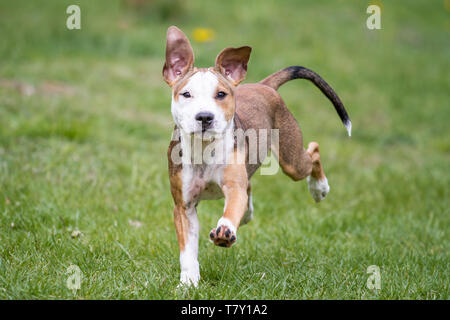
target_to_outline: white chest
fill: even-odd
[[[208,200],[219,199],[223,197],[222,189],[221,188],[224,170],[228,158],[234,147],[234,139],[226,134],[220,142],[216,143],[212,157],[210,156],[208,161],[202,161],[199,163],[194,161],[193,148],[186,141],[182,141],[187,137],[182,137],[181,141],[182,145],[183,163],[182,177],[183,181],[183,197],[186,204],[190,204],[195,203],[201,200]]]
[[[223,165],[202,165],[187,165],[183,166],[183,195],[185,203],[189,204],[201,200],[206,200],[219,199],[223,197],[222,191],[220,186],[222,178]]]

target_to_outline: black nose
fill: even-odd
[[[213,114],[209,112],[199,112],[195,117],[195,118],[197,121],[201,121],[202,125],[202,126],[206,127],[212,124],[212,123],[214,119],[214,114]]]

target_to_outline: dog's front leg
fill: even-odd
[[[192,285],[197,286],[200,278],[198,259],[198,242],[199,224],[195,205],[191,205],[186,207],[179,205],[174,208],[174,219],[180,251],[180,264],[181,268],[180,281],[181,284]]]
[[[222,189],[225,199],[225,203],[224,214],[219,220],[216,228],[212,229],[210,233],[210,238],[214,244],[223,247],[230,247],[236,242],[237,238],[236,233],[242,218],[248,207],[248,196],[247,192],[248,186],[248,180],[245,165],[238,165],[234,164],[229,166],[224,169]]]

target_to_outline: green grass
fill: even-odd
[[[450,136],[449,124],[450,67],[449,14],[442,1],[383,1],[382,30],[370,31],[365,27],[367,1],[202,1],[165,5],[161,1],[138,11],[118,1],[4,1],[0,1],[0,122],[0,298],[5,299],[223,299],[449,299],[449,202]],[[291,65],[303,65],[321,74],[340,95],[353,121],[353,134],[350,139],[328,100],[309,82],[296,81],[283,86],[279,91],[301,125],[305,141],[318,140],[331,191],[324,203],[314,204],[305,182],[294,183],[280,173],[274,176],[254,176],[253,181],[255,220],[240,229],[238,243],[231,249],[216,248],[208,240],[208,233],[222,213],[223,201],[202,202],[199,207],[200,225],[200,269],[202,278],[198,289],[178,289],[179,259],[168,180],[166,153],[171,131],[170,91],[161,78],[166,28],[173,23],[190,35],[195,27],[210,27],[217,32],[213,43],[193,43],[197,66],[210,66],[222,47],[248,45],[254,47],[246,82],[254,82],[279,69]],[[66,7],[75,2],[82,7],[82,30],[70,31],[65,28]],[[79,266],[85,277],[76,295],[66,288],[67,269],[72,263]],[[367,289],[367,266],[376,265],[381,269],[381,291]],[[33,86],[36,92],[29,96],[14,88],[11,81]],[[82,237],[71,238],[73,230],[81,230]],[[130,225],[129,220],[142,222],[141,228]],[[56,90],[47,83],[58,84],[66,89]]]

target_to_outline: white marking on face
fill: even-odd
[[[213,123],[208,131],[219,134],[223,133],[228,124],[223,111],[217,104],[215,99],[217,88],[219,82],[217,76],[210,70],[205,72],[198,72],[194,74],[183,88],[179,91],[180,95],[176,100],[172,96],[172,102],[171,109],[174,121],[185,133],[189,134],[202,131],[202,127],[201,122],[195,119],[196,115],[201,112],[208,112],[214,115]],[[182,94],[189,91],[190,97],[186,99]]]

